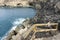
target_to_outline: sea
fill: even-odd
[[[36,10],[32,8],[0,8],[0,40],[3,40],[4,36],[6,36],[8,32],[11,32],[9,31],[15,29],[16,26],[21,23],[27,18],[31,18],[35,16],[36,12]]]

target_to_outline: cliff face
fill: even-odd
[[[4,0],[0,0],[0,6],[3,6],[4,4]]]
[[[15,7],[19,6],[28,7],[29,5],[28,0],[0,0],[0,6],[10,6]]]

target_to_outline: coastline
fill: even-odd
[[[10,6],[7,6],[7,5],[2,6],[4,8],[4,7],[9,7],[9,8],[36,8],[37,11],[36,16],[35,16],[32,18],[32,22],[31,23],[35,24],[35,23],[48,23],[49,20],[50,20],[50,22],[54,22],[55,23],[56,21],[53,20],[57,20],[58,21],[59,20],[54,18],[54,16],[56,17],[54,14],[52,14],[53,16],[51,17],[51,15],[49,14],[48,16],[47,14],[44,14],[45,13],[45,11],[50,13],[50,12],[45,9],[45,6],[43,6],[45,10],[43,10],[43,8],[41,8],[41,5],[40,4],[35,4],[33,7],[28,4],[24,5],[21,6],[18,4],[18,5],[14,5],[12,6],[10,5]],[[20,32],[19,31],[20,31],[19,27],[23,26],[22,27],[24,27],[24,26],[28,28],[30,28],[31,27],[31,24],[28,23],[31,21],[29,18],[28,20],[25,21],[21,24],[21,26],[19,25],[17,27],[14,28],[18,28],[10,32],[8,35],[8,37],[6,38],[6,40],[10,39],[9,40],[12,39],[13,40],[15,36],[16,37],[16,34],[14,34],[14,32],[17,32],[18,35]],[[52,20],[49,19],[49,20],[48,20],[48,17],[51,17]],[[52,9],[51,10],[48,8],[48,10],[50,10],[51,11],[52,10],[52,11],[55,11]],[[42,15],[44,15],[44,17],[40,15],[42,13]],[[51,12],[51,13],[54,13],[54,12]],[[59,15],[56,13],[56,15]],[[48,6],[46,6],[47,8]],[[49,6],[51,8],[51,6]],[[53,17],[54,19],[52,19]],[[41,19],[43,19],[42,21]],[[20,37],[19,35],[18,37]],[[41,12],[42,9],[42,12]],[[34,7],[34,6],[36,6]],[[24,30],[24,31],[26,31]],[[12,35],[14,35],[12,36]],[[48,4],[47,4],[48,5]],[[19,5],[19,6],[18,5]],[[27,5],[28,5],[28,6]],[[53,6],[52,6],[53,7]],[[38,9],[38,10],[37,9]],[[41,13],[40,13],[41,12]],[[42,13],[43,12],[43,13]],[[45,16],[46,15],[46,16]],[[40,18],[40,19],[39,19]],[[46,19],[45,18],[46,18]],[[39,20],[39,21],[38,21]],[[48,21],[47,20],[48,20]],[[57,23],[58,23],[58,22]],[[24,29],[24,28],[23,28]],[[16,39],[17,39],[17,38]]]
[[[17,32],[17,35],[19,33],[18,30],[21,30],[21,29],[19,29],[22,26],[23,27],[22,25],[24,25],[25,27],[27,26],[29,28],[31,25],[28,24],[29,23],[29,20],[31,18],[21,19],[22,21],[20,21],[20,24],[14,26],[3,37],[1,37],[1,40],[7,40],[11,38],[11,35],[13,35],[15,30]],[[27,24],[27,25],[26,25]]]

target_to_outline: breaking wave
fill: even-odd
[[[25,20],[27,19],[23,18],[17,18],[19,19],[15,19],[12,23],[13,24],[12,28],[1,38],[0,36],[1,40],[4,40],[7,36],[13,29],[14,31],[17,26],[18,25],[23,23],[24,21]]]
[[[17,19],[12,23],[13,25],[12,29],[9,31],[16,30],[14,29],[18,26],[16,25],[22,24],[25,19],[23,18],[19,18]]]

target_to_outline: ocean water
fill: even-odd
[[[27,18],[32,18],[35,14],[36,11],[34,9],[30,8],[0,8],[0,40],[1,40],[2,37],[13,27],[23,22],[23,20],[25,20]]]

